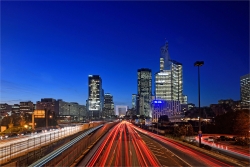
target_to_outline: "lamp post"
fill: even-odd
[[[202,134],[201,129],[201,118],[200,103],[200,66],[204,65],[204,61],[197,61],[194,63],[195,64],[193,65],[198,67],[198,96],[199,110],[199,135],[198,133],[199,137],[199,147],[201,147],[201,138]]]

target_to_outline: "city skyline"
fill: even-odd
[[[160,49],[167,39],[169,46],[169,54],[171,58],[183,64],[183,94],[188,95],[188,103],[194,103],[198,107],[197,68],[193,65],[195,61],[201,60],[205,62],[201,69],[201,107],[216,103],[221,99],[227,99],[240,100],[240,77],[249,73],[249,2],[111,2],[7,2],[3,1],[1,15],[1,103],[15,104],[21,101],[29,101],[35,102],[43,98],[63,99],[70,102],[75,102],[85,105],[88,98],[88,75],[101,75],[104,93],[108,92],[112,94],[115,105],[127,105],[131,107],[132,102],[131,95],[137,93],[137,69],[148,68],[152,70],[152,90],[154,90],[154,74],[159,71]]]

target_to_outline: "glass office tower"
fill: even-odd
[[[102,113],[102,108],[101,101],[103,98],[101,97],[103,93],[102,84],[102,80],[100,76],[98,75],[89,75],[88,78],[88,85],[89,89],[88,94],[88,113],[90,118],[92,118],[97,119],[101,117]]]
[[[137,106],[137,114],[140,115],[151,116],[151,108],[150,110],[152,92],[152,77],[151,70],[146,68],[142,68],[137,71],[137,103],[139,103],[135,106]]]

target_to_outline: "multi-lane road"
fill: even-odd
[[[111,129],[94,153],[92,157],[87,160],[85,159],[79,162],[77,166],[244,166],[244,164],[241,164],[236,161],[232,161],[228,158],[223,158],[223,156],[218,156],[202,152],[198,149],[192,148],[175,141],[167,138],[144,130],[139,128],[128,122],[124,121],[115,126],[113,129]]]
[[[95,146],[82,160],[78,162],[76,166],[149,166],[246,166],[250,164],[240,163],[240,160],[232,160],[223,156],[223,155],[214,154],[208,151],[201,151],[202,149],[194,146],[192,147],[188,145],[142,129],[126,121],[122,121],[114,126]],[[71,128],[65,128],[59,131],[52,132],[48,132],[44,134],[38,134],[35,136],[23,137],[6,142],[2,141],[0,149],[0,162],[4,162],[14,157],[26,152],[30,149],[37,148],[38,144],[43,145],[43,143],[50,142],[77,132],[83,129],[79,126]]]
[[[86,166],[141,166],[161,166],[158,160],[148,148],[137,132],[132,128],[129,123],[125,122],[121,122],[113,128],[105,139],[99,147],[96,152],[92,158],[87,164]],[[79,166],[83,166],[80,163]]]
[[[24,154],[25,154],[31,150],[37,148],[55,141],[59,139],[61,139],[78,132],[82,130],[81,126],[84,126],[82,125],[78,125],[80,126],[75,126],[67,127],[60,129],[49,131],[42,133],[27,135],[10,138],[2,140],[0,140],[0,165],[9,161],[14,158],[18,157]]]

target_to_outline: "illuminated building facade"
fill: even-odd
[[[187,96],[183,95],[183,73],[182,64],[176,61],[170,59],[169,53],[168,50],[168,44],[166,41],[166,44],[162,47],[161,48],[160,67],[160,71],[155,74],[155,93],[156,99],[163,100],[169,100],[180,101],[181,104],[187,104]]]
[[[137,71],[137,108],[137,114],[140,115],[150,116],[151,118],[151,108],[150,110],[152,92],[152,77],[151,70],[146,68],[142,68]]]
[[[180,101],[166,100],[153,100],[151,104],[152,116],[152,122],[158,122],[159,117],[163,115],[167,115],[170,121],[173,122],[181,122],[181,119],[185,117],[184,112],[181,111],[181,106]]]
[[[246,75],[240,77],[240,91],[241,103],[243,108],[249,108],[250,104],[250,74],[246,74]]]
[[[33,102],[29,101],[25,102],[20,102],[19,110],[21,114],[23,114],[27,113],[32,114],[35,108],[33,104]]]
[[[96,119],[101,117],[102,115],[102,113],[103,103],[101,102],[103,98],[102,96],[104,91],[103,92],[102,85],[102,80],[100,76],[98,75],[89,75],[88,78],[88,113],[90,118],[96,118]]]
[[[104,98],[104,106],[103,113],[103,117],[107,118],[111,118],[111,115],[115,115],[114,108],[113,96],[109,93],[105,93]]]
[[[52,98],[42,98],[41,101],[37,101],[36,104],[36,109],[39,110],[45,110],[55,113],[56,116],[60,115],[59,114],[58,110],[59,112],[58,104],[56,100]]]
[[[116,115],[119,115],[117,116],[122,117],[126,115],[128,108],[128,106],[120,105],[116,105],[115,108]]]
[[[136,94],[132,94],[132,108],[135,109],[136,107],[136,97],[137,95]]]

